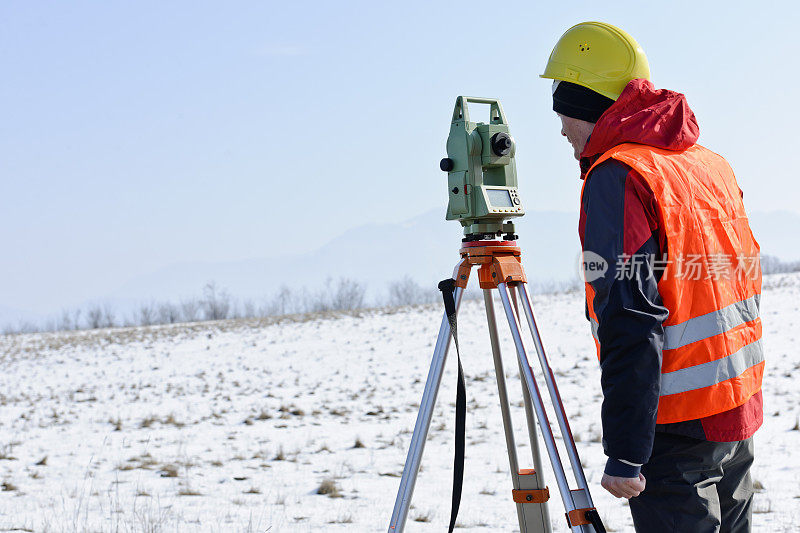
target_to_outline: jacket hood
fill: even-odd
[[[621,143],[638,143],[664,149],[680,151],[688,148],[695,144],[699,136],[699,128],[695,115],[689,107],[684,95],[678,92],[662,89],[656,89],[652,83],[645,79],[635,79],[629,82],[615,103],[606,110],[597,122],[581,156],[582,179],[596,157]]]

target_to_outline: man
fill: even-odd
[[[580,163],[583,185],[579,231],[585,260],[607,269],[586,270],[586,311],[595,337],[601,366],[603,445],[608,458],[601,485],[616,497],[628,498],[635,527],[639,532],[749,532],[753,489],[749,471],[753,458],[752,436],[762,422],[761,381],[764,367],[759,310],[761,283],[758,246],[749,227],[739,187],[725,159],[695,143],[700,135],[696,119],[682,94],[653,88],[645,54],[631,36],[610,24],[586,22],[569,29],[556,44],[542,77],[553,79],[553,108],[562,120],[562,130]]]

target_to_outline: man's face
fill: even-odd
[[[580,156],[584,149],[588,139],[592,132],[595,124],[581,120],[565,116],[557,112],[562,124],[561,134],[566,137],[569,142],[572,146],[574,151],[574,156],[576,160],[580,160]]]

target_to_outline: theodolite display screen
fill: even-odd
[[[509,191],[504,189],[487,189],[486,192],[490,202],[493,206],[498,207],[513,207],[513,205]]]

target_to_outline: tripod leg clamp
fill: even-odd
[[[588,508],[576,509],[565,513],[569,527],[581,525],[592,524],[590,518],[592,510],[596,515],[596,508],[592,507],[593,508]]]
[[[549,488],[546,487],[542,489],[524,490],[512,490],[512,495],[514,503],[545,503],[550,499]]]

